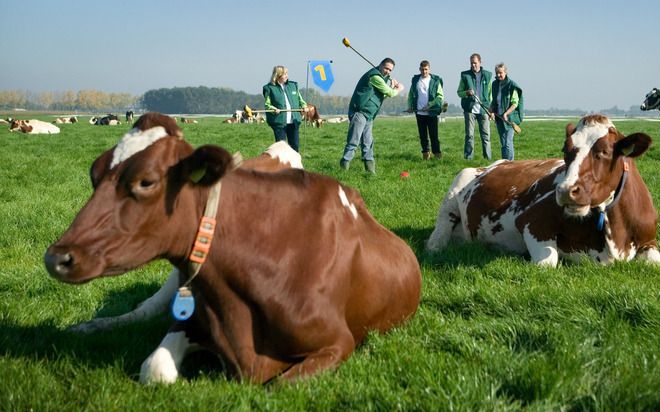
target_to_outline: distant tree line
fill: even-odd
[[[123,112],[130,109],[136,111],[156,111],[169,114],[230,114],[237,110],[241,110],[247,105],[254,109],[263,109],[264,100],[262,94],[251,94],[226,88],[196,87],[186,87],[164,88],[148,91],[141,96],[137,96],[126,93],[107,93],[96,90],[33,93],[19,90],[0,90],[0,110],[12,110],[16,108],[41,111],[80,112],[100,113]],[[301,92],[308,103],[316,105],[322,115],[347,115],[350,96],[338,96],[321,94],[318,90],[310,88],[302,88]],[[638,106],[632,106],[627,110],[615,107],[603,109],[599,112],[610,116],[659,117],[658,111],[642,112]],[[381,114],[396,115],[404,113],[407,107],[407,93],[393,98],[386,99],[381,110]],[[580,109],[567,109],[551,108],[538,110],[526,110],[527,116],[582,116],[588,112]],[[460,116],[463,110],[457,105],[450,104],[446,116]]]
[[[156,111],[164,113],[211,114],[230,114],[237,110],[241,110],[247,105],[253,109],[263,109],[264,99],[261,94],[251,94],[226,88],[210,88],[202,86],[198,87],[187,87],[165,88],[147,91],[143,96],[139,104],[145,111]],[[347,114],[350,96],[321,95],[317,90],[309,88],[302,88],[301,92],[305,101],[316,106],[322,115],[338,115]],[[407,105],[406,101],[407,97],[405,95],[385,100],[381,113],[394,115],[399,114],[406,110]],[[460,108],[453,106],[450,111],[460,112]]]
[[[76,92],[72,91],[56,92],[44,92],[36,94],[25,91],[17,90],[8,90],[4,91],[0,90],[0,109],[7,110],[18,108],[29,110],[46,111],[89,112],[101,112],[124,111],[131,108],[135,108],[140,96],[135,96],[128,93],[107,93],[96,90],[83,90]]]

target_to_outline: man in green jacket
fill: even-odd
[[[431,67],[429,61],[425,60],[420,62],[420,74],[412,76],[411,86],[408,93],[408,112],[415,112],[422,153],[422,158],[426,160],[430,159],[432,151],[434,157],[438,160],[441,156],[441,152],[438,134],[438,117],[442,110],[442,106],[444,97],[442,86],[443,86],[443,79],[429,71]],[[429,138],[431,143],[431,151],[429,149]]]
[[[348,114],[350,121],[344,153],[340,161],[340,168],[348,170],[358,145],[360,145],[364,164],[367,171],[375,174],[374,145],[372,133],[373,122],[385,98],[395,96],[404,89],[404,85],[389,77],[396,63],[390,58],[384,58],[377,68],[372,68],[363,75],[358,82],[349,104],[349,110]]]
[[[461,76],[457,92],[461,100],[461,106],[464,112],[465,130],[464,159],[473,160],[474,142],[474,134],[475,122],[478,122],[482,145],[482,151],[484,158],[491,159],[490,131],[490,121],[488,115],[477,99],[479,99],[485,107],[489,106],[492,98],[491,87],[492,73],[486,70],[481,68],[481,58],[479,54],[475,53],[470,56],[470,70],[461,72]]]

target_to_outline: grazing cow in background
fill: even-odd
[[[181,291],[186,303],[195,302],[192,318],[177,320],[159,346],[142,364],[140,379],[144,383],[176,381],[184,355],[197,348],[207,348],[221,357],[229,375],[261,384],[277,377],[289,380],[308,376],[341,365],[370,331],[385,332],[415,314],[420,298],[421,274],[417,258],[406,243],[377,222],[367,210],[358,192],[329,177],[290,168],[273,174],[236,166],[227,150],[210,145],[194,149],[174,133],[181,132],[169,117],[151,113],[142,116],[116,147],[102,154],[92,165],[91,175],[94,193],[62,237],[48,248],[44,258],[49,274],[63,282],[82,283],[101,276],[118,275],[156,259],[165,258],[175,265],[192,291]]]
[[[134,116],[134,112],[131,110],[130,110],[125,113],[125,119],[127,124],[131,124],[133,121]]]
[[[76,116],[72,116],[70,117],[59,117],[55,119],[52,123],[55,124],[71,124],[79,122]]]
[[[198,123],[198,121],[194,119],[182,117],[180,119],[181,123],[188,124],[194,124]]]
[[[56,126],[50,123],[34,119],[28,120],[19,120],[13,119],[10,124],[9,129],[10,132],[19,131],[30,134],[55,134],[60,133],[60,129]]]
[[[174,268],[163,286],[152,296],[138,305],[136,309],[128,313],[113,317],[98,318],[70,327],[69,330],[75,332],[89,333],[97,331],[112,329],[116,327],[137,322],[151,319],[166,312],[174,294],[178,288],[181,274],[178,269]],[[303,169],[301,157],[299,153],[294,150],[284,141],[279,141],[274,143],[263,153],[259,156],[243,161],[239,166],[244,169],[272,173],[291,168]],[[177,135],[176,129],[168,134]]]
[[[653,88],[650,92],[646,94],[644,102],[641,104],[640,109],[643,111],[647,111],[656,109],[660,109],[660,92],[657,88]]]
[[[590,115],[581,119],[576,127],[571,124],[567,125],[563,159],[508,161],[499,161],[488,167],[463,169],[455,178],[441,205],[434,230],[427,242],[427,248],[431,250],[443,250],[451,238],[482,241],[516,253],[529,254],[534,263],[555,267],[560,257],[573,258],[589,257],[604,264],[619,260],[629,260],[634,257],[660,264],[660,256],[656,243],[656,226],[657,214],[650,194],[633,160],[644,153],[651,145],[651,138],[642,132],[625,136],[618,131],[607,117],[600,115]]]
[[[323,120],[321,118],[317,108],[315,105],[307,104],[308,112],[301,112],[302,117],[303,121],[311,123],[318,128],[322,126]]]

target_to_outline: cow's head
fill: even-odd
[[[33,129],[32,125],[29,124],[29,122],[30,121],[13,119],[10,124],[9,129],[10,132],[21,131],[25,133],[30,133]]]
[[[645,99],[639,108],[643,111],[646,111],[656,109],[660,109],[660,92],[657,88],[653,88],[645,97]]]
[[[651,138],[643,133],[636,133],[629,136],[625,136],[616,130],[614,126],[607,117],[600,115],[590,115],[581,119],[576,127],[570,124],[566,127],[566,138],[563,150],[566,169],[556,187],[556,200],[558,205],[563,208],[566,215],[574,217],[586,217],[594,207],[605,206],[611,201],[622,179],[626,158],[633,158],[641,155],[650,147]]]
[[[92,165],[90,172],[94,192],[63,236],[48,248],[44,258],[48,273],[60,280],[72,283],[86,282],[96,277],[121,274],[157,258],[184,259],[192,244],[203,209],[208,188],[222,177],[232,161],[232,156],[225,150],[216,146],[203,146],[195,150],[181,138],[181,131],[171,117],[149,112],[141,117],[116,146],[102,154]]]

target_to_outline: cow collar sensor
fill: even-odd
[[[217,222],[216,218],[221,192],[221,179],[216,184],[211,187],[205,208],[204,214],[201,218],[192,251],[189,256],[189,271],[190,275],[188,279],[178,290],[174,296],[171,307],[171,311],[174,318],[179,321],[184,321],[190,318],[194,312],[195,304],[194,298],[190,286],[192,281],[198,274],[209,253]],[[237,169],[242,162],[242,155],[238,152],[233,155],[231,170]]]
[[[597,229],[598,231],[602,231],[604,227],[606,212],[610,210],[615,206],[618,201],[620,197],[626,182],[628,174],[629,168],[628,163],[624,157],[623,162],[623,172],[621,178],[613,196],[612,196],[605,202],[595,208],[598,212]]]

